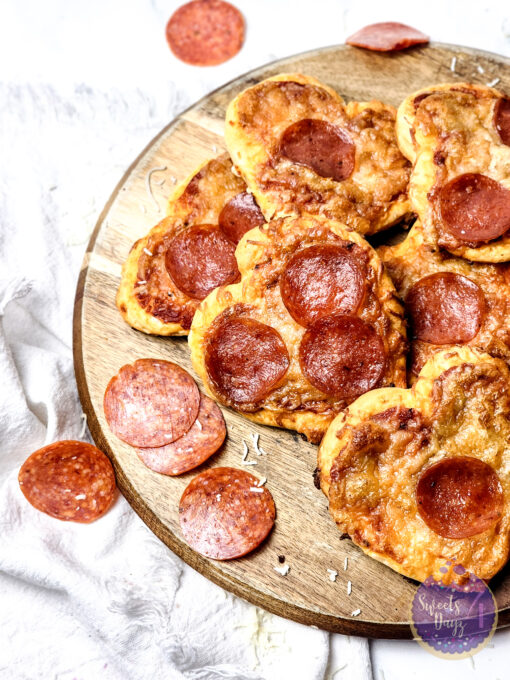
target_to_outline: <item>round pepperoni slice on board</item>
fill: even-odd
[[[139,359],[132,365],[124,365],[110,381],[104,394],[104,413],[109,426],[116,436],[132,446],[139,447],[159,447],[179,439],[190,429],[197,417],[199,409],[200,395],[198,388],[192,377],[183,369],[170,362],[157,359]]]
[[[293,162],[310,168],[321,177],[330,178],[336,181],[346,180],[352,174],[355,164],[355,145],[344,131],[337,126],[325,121],[316,119],[302,119],[286,129],[282,135],[280,142],[280,153]]]
[[[231,4],[222,0],[194,0],[179,7],[173,14],[168,22],[166,29],[166,36],[169,46],[176,57],[189,64],[197,66],[211,66],[223,63],[236,55],[243,45],[245,32],[245,23],[241,12]]]
[[[232,283],[238,279],[239,273],[235,256],[235,245],[214,225],[198,225],[182,231],[172,239],[165,255],[165,265],[168,273],[177,287],[189,297],[202,300],[216,287]]]
[[[93,445],[79,441],[60,441],[49,445],[31,454],[21,467],[18,478],[21,490],[25,497],[36,509],[60,520],[88,523],[97,519],[107,511],[115,498],[116,490],[115,475],[111,464],[107,456]]]
[[[299,358],[302,371],[311,384],[326,394],[338,398],[352,399],[375,387],[383,375],[386,362],[386,354],[382,340],[372,327],[357,317],[345,315],[338,315],[320,319],[311,326],[304,335],[299,348]]]
[[[205,359],[207,371],[215,390],[227,403],[248,404],[258,402],[268,395],[282,379],[288,369],[290,361],[287,349],[279,333],[271,327],[250,318],[240,317],[231,317],[221,321],[212,332],[208,340],[205,353]]]
[[[340,245],[327,244],[311,246],[298,251],[290,258],[280,279],[280,292],[285,306],[296,322],[306,327],[322,317],[335,314],[352,314],[358,310],[364,298],[366,290],[366,268],[359,254],[360,248],[348,241]]]
[[[416,495],[419,514],[430,529],[444,538],[459,539],[468,538],[492,528],[501,518],[504,506],[504,496],[499,477],[492,467],[477,458],[460,456],[444,459],[425,470],[417,483]]]
[[[248,192],[242,192],[233,197],[224,207],[219,216],[219,226],[221,230],[229,240],[236,244],[240,241],[243,235],[248,231],[258,226],[262,225],[265,221],[264,217],[252,194]]]
[[[276,513],[273,498],[266,488],[258,486],[259,480],[251,474],[243,470],[225,467],[219,467],[204,471],[192,480],[183,493],[179,506],[179,516],[181,529],[186,542],[197,552],[207,557],[218,560],[226,560],[243,556],[258,547],[267,536],[273,527]]]
[[[406,309],[410,316],[414,335],[418,340],[439,345],[468,343],[478,333],[484,317],[486,306],[484,294],[478,285],[466,277],[454,273],[444,272],[426,276],[413,285],[406,298]]]
[[[500,98],[496,104],[494,114],[494,125],[503,144],[510,146],[510,99],[506,98]]]
[[[364,27],[346,39],[346,43],[355,46],[374,51],[395,51],[405,49],[412,46],[429,43],[429,37],[424,34],[420,31],[410,26],[395,22],[383,22],[372,24]]]
[[[188,432],[174,442],[161,447],[153,448],[143,448],[137,449],[137,454],[144,464],[155,472],[172,476],[182,474],[197,467],[215,453],[221,446],[226,436],[226,426],[222,413],[214,401],[205,395],[201,395],[199,411],[197,418]]]
[[[510,191],[494,180],[482,174],[469,173],[458,176],[442,187],[439,193],[439,202],[442,219],[448,231],[461,240],[479,242],[489,241],[500,237],[510,229]]]

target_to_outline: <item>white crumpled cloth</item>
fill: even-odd
[[[195,680],[316,680],[422,678],[448,671],[450,678],[471,677],[477,668],[490,677],[506,677],[506,633],[498,634],[494,647],[470,661],[444,662],[432,657],[411,642],[368,642],[362,639],[329,634],[278,618],[250,605],[215,586],[188,567],[153,536],[121,496],[104,518],[90,525],[62,523],[36,511],[23,498],[16,479],[19,467],[29,453],[54,440],[81,437],[82,421],[72,362],[72,316],[75,286],[85,247],[99,212],[127,165],[168,120],[203,94],[240,73],[275,58],[325,44],[334,44],[367,22],[391,18],[407,21],[443,40],[466,42],[510,53],[504,21],[505,3],[492,3],[489,10],[473,2],[427,3],[427,14],[420,15],[403,2],[394,3],[394,12],[374,1],[364,3],[327,1],[236,0],[248,20],[246,47],[236,59],[214,69],[194,69],[177,62],[168,52],[163,35],[165,21],[178,3],[159,0],[134,2],[49,0],[4,0],[0,7],[0,649],[0,677],[8,679]],[[455,17],[460,8],[477,12],[480,20],[460,26]],[[435,21],[439,11],[444,23]]]

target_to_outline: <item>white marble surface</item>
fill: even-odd
[[[271,60],[316,47],[338,43],[362,25],[382,20],[407,21],[439,41],[474,46],[510,56],[510,21],[507,2],[431,1],[424,3],[339,0],[234,0],[246,16],[248,29],[245,47],[235,59],[216,68],[198,69],[179,63],[169,52],[164,37],[165,22],[179,2],[91,0],[2,0],[0,7],[0,309],[0,357],[3,383],[0,389],[0,643],[0,674],[2,678],[169,678],[240,678],[327,680],[370,677],[365,642],[321,633],[263,614],[218,589],[168,555],[120,498],[112,512],[87,533],[40,517],[25,506],[16,485],[16,470],[28,452],[54,439],[78,437],[80,411],[72,374],[71,319],[75,284],[85,246],[101,208],[127,165],[168,120],[203,94],[242,73]],[[377,641],[370,644],[373,675],[377,680],[441,677],[455,678],[507,678],[509,633],[499,632],[490,646],[472,660],[444,661],[431,656],[413,642]],[[151,590],[146,578],[155,561],[167,565],[168,581]],[[133,546],[145,547],[139,560],[133,557]],[[212,603],[205,616],[203,601]],[[270,649],[271,635],[278,644]]]

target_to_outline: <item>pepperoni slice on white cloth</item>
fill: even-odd
[[[183,369],[173,363],[157,359],[139,359],[132,364],[123,366],[108,384],[104,397],[104,413],[109,426],[116,436],[132,446],[147,447],[156,447],[168,444],[183,436],[191,427],[195,421],[199,411],[200,395],[198,388],[192,377]]]
[[[94,446],[88,443],[70,440],[55,442],[31,454],[21,467],[18,478],[21,490],[28,501],[37,509],[57,519],[82,523],[89,523],[99,518],[109,509],[116,495],[115,475],[111,463],[105,454]]]
[[[185,490],[181,498],[179,508],[179,516],[182,533],[186,541],[194,550],[207,557],[218,560],[226,560],[243,556],[258,547],[267,536],[273,527],[276,513],[273,499],[267,488],[258,486],[259,480],[251,474],[243,470],[225,467],[219,467],[204,471],[192,480]]]
[[[421,476],[417,485],[416,494],[419,514],[430,529],[444,538],[463,539],[479,534],[493,527],[502,516],[504,505],[504,496],[500,479],[492,467],[477,458],[466,456],[457,456],[442,460],[425,470]]]

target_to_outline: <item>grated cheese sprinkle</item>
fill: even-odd
[[[328,567],[327,572],[328,572],[330,581],[335,582],[338,575],[338,573],[336,570],[330,569]]]
[[[277,566],[273,567],[275,571],[281,575],[281,576],[285,576],[289,573],[290,569],[289,565],[285,564],[287,565]]]
[[[477,69],[480,74],[484,74],[485,71],[484,70],[482,66],[478,64],[477,65]]]
[[[500,82],[500,78],[497,77],[490,81],[491,82],[486,83],[487,87],[494,87]]]
[[[78,500],[84,500],[86,497],[86,495],[82,493],[75,496],[75,499]]]
[[[357,609],[352,612],[351,616],[355,617],[360,615],[361,613],[361,609]]]
[[[347,571],[348,565],[348,557],[345,557],[344,564],[344,571]]]
[[[259,441],[260,435],[258,434],[252,433],[251,436],[253,440],[254,447],[257,455],[267,455],[267,454],[259,445]]]
[[[450,69],[454,74],[456,71],[456,69],[457,57],[453,57],[451,61]]]
[[[258,487],[262,487],[267,481],[267,478],[265,477],[263,477],[257,484]]]
[[[147,192],[149,196],[153,202],[158,212],[162,211],[159,204],[154,195],[152,191],[151,180],[153,173],[158,172],[162,172],[166,170],[168,166],[160,166],[162,167],[157,167],[150,169],[145,178],[145,183]]]
[[[250,487],[250,491],[258,493],[263,493],[264,491],[264,489],[258,486],[254,487]]]
[[[143,251],[144,253],[150,257],[154,256],[153,255],[153,254],[150,250],[145,247],[144,246]]]
[[[87,424],[87,417],[85,413],[82,413],[80,417],[82,422],[81,424],[81,428],[79,436],[80,439],[84,437],[86,432]]]
[[[147,281],[145,280],[139,280],[138,282],[137,280],[137,285],[143,285],[147,284]]]
[[[347,586],[347,595],[350,596],[352,592],[352,582],[350,581],[348,581]]]

